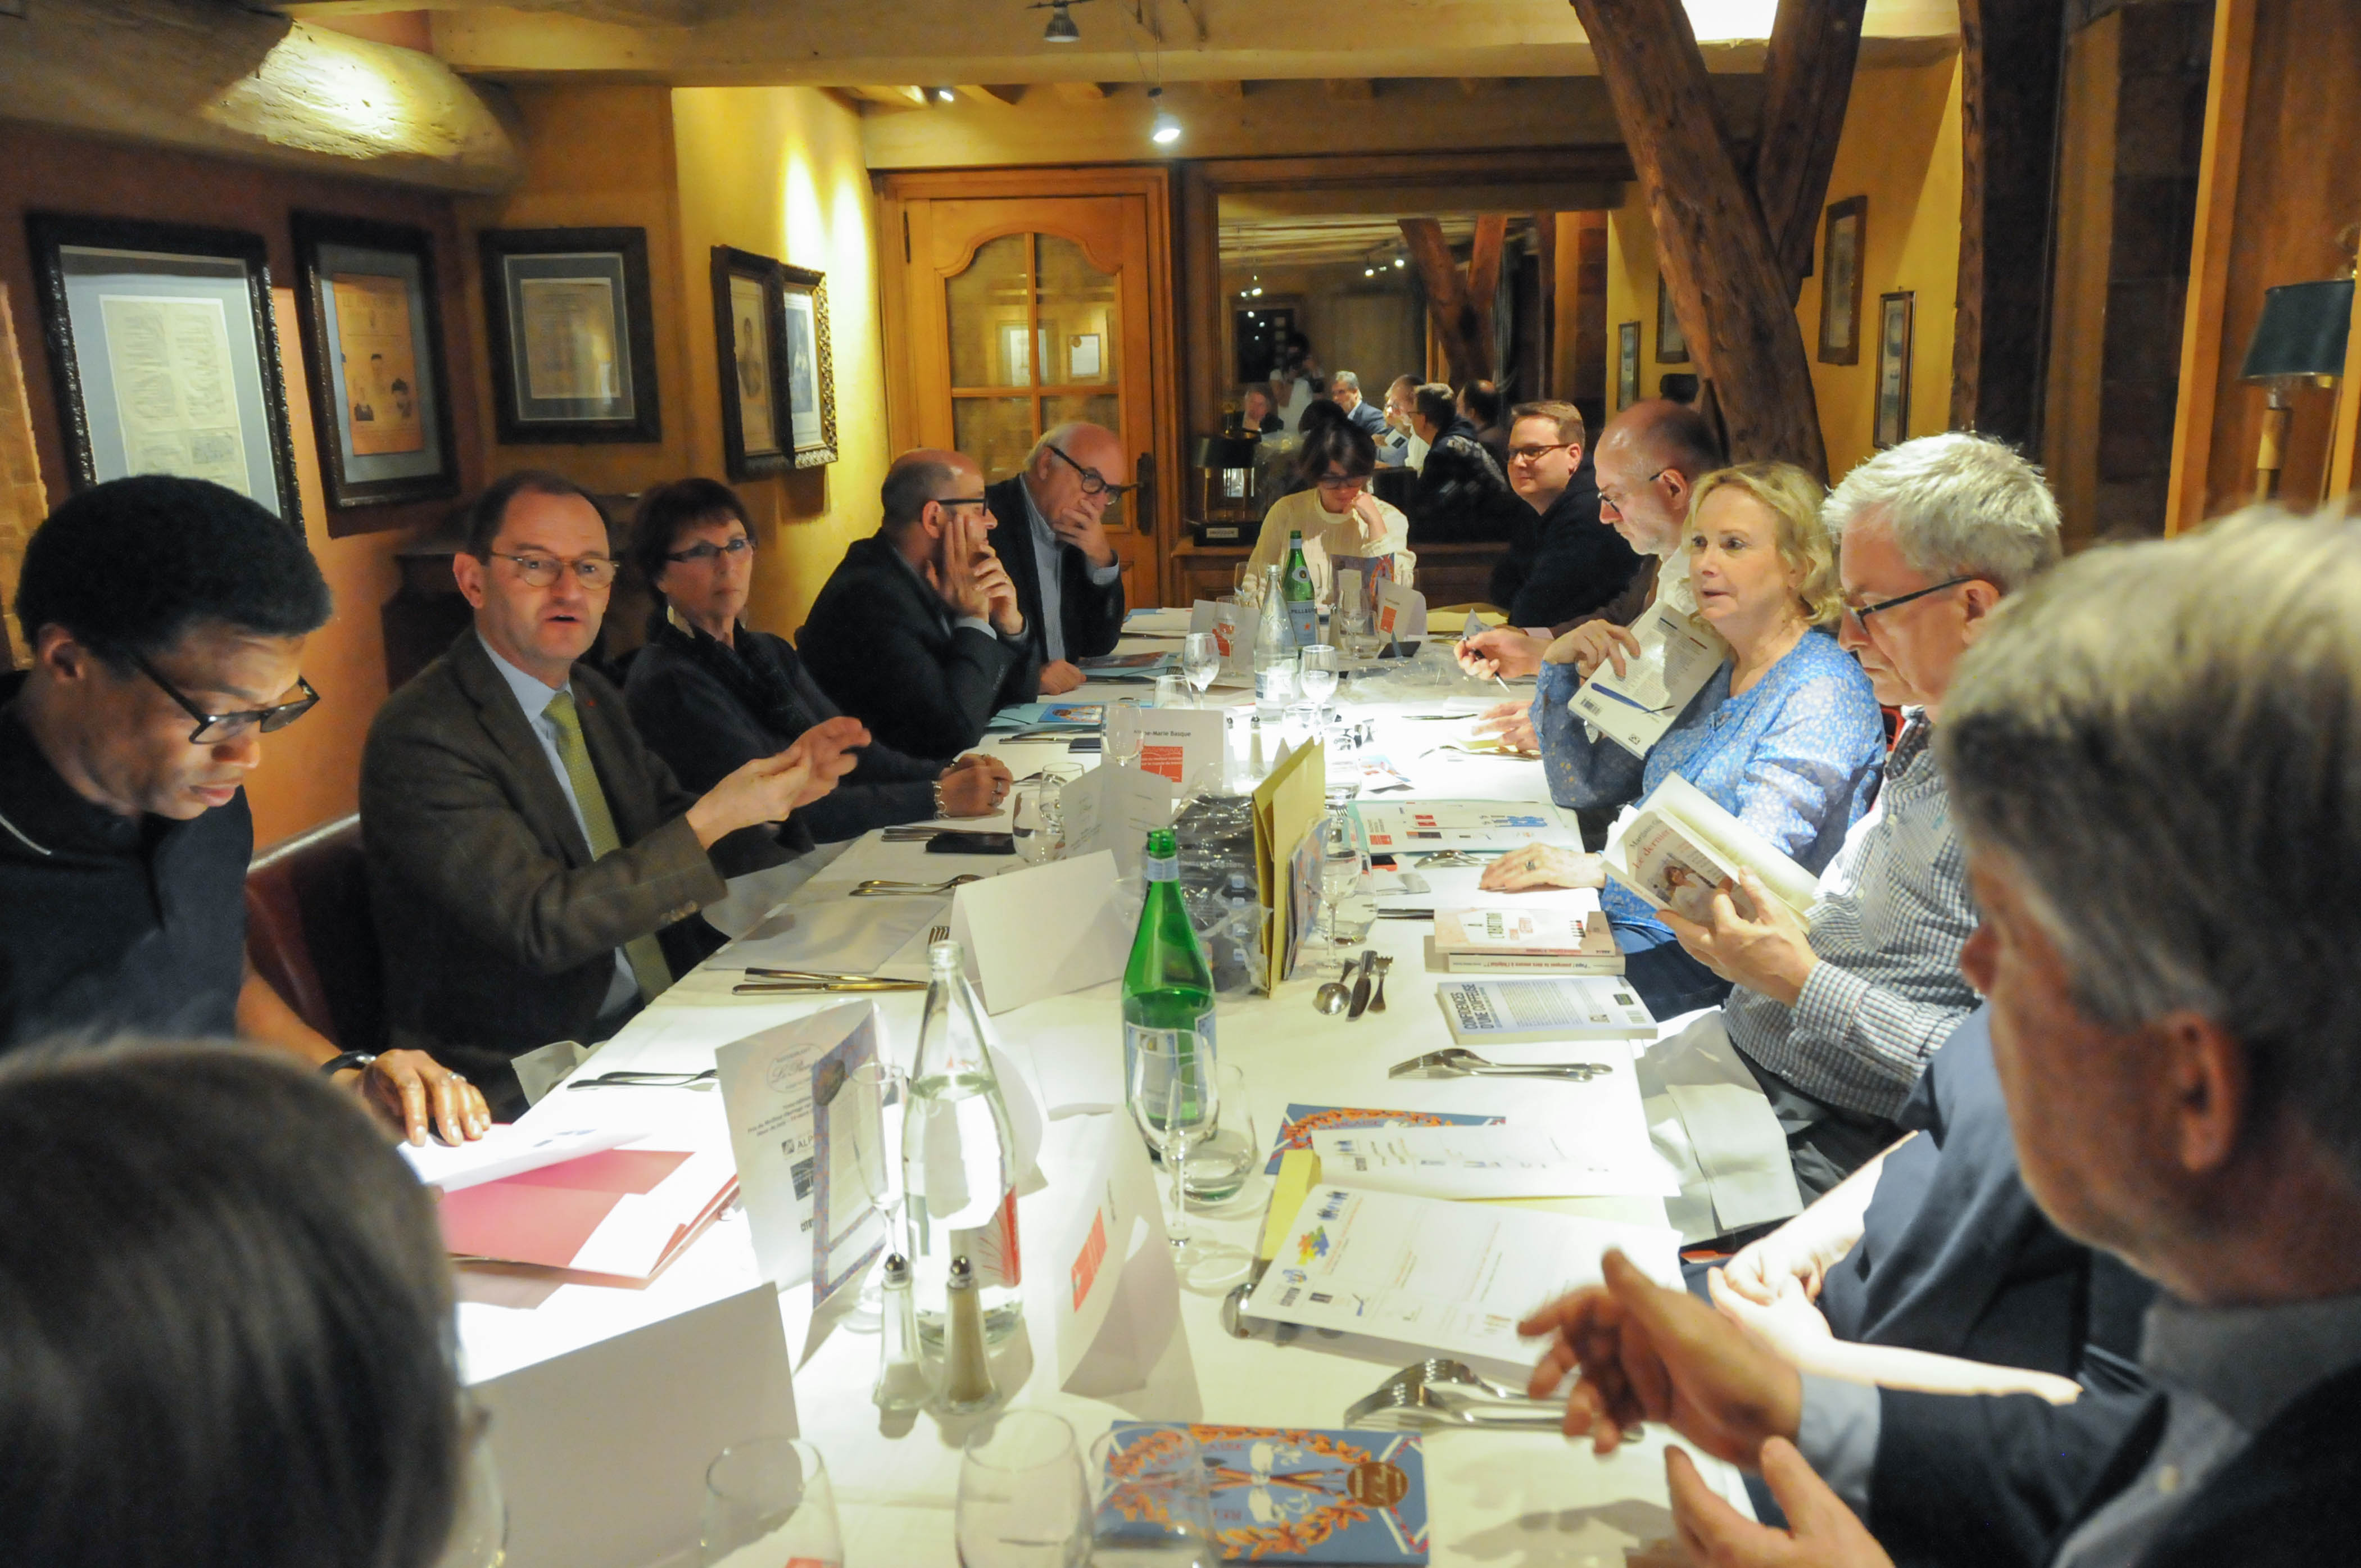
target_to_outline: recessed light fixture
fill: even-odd
[[[937,101],[943,104],[950,104],[956,101],[956,93],[953,88],[947,86],[939,86],[931,89],[931,96]]]
[[[1162,106],[1162,87],[1150,88],[1148,96],[1156,112],[1152,122],[1150,135],[1152,141],[1160,146],[1168,146],[1177,141],[1182,136],[1182,126],[1177,117]]]

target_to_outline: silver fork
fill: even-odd
[[[930,927],[928,936],[928,944],[929,948],[934,945],[950,939],[950,928],[948,924],[938,924]]]

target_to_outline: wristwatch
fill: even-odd
[[[340,1071],[349,1069],[366,1069],[378,1059],[377,1053],[353,1050],[343,1052],[321,1064],[317,1069],[321,1077],[331,1077]]]

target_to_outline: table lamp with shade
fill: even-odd
[[[2307,380],[2325,388],[2344,374],[2355,287],[2351,279],[2276,286],[2266,290],[2263,312],[2251,338],[2240,372],[2241,379],[2267,387],[2267,403],[2257,458],[2255,499],[2268,500],[2276,496],[2282,464],[2293,388]]]

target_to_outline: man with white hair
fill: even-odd
[[[1007,570],[1033,652],[1040,662],[1039,690],[1044,695],[1062,695],[1083,684],[1078,660],[1111,653],[1120,636],[1126,608],[1122,562],[1103,521],[1112,504],[1139,487],[1116,481],[1126,458],[1116,433],[1089,422],[1069,422],[1050,428],[1036,444],[1022,472],[983,489],[986,510],[1002,523],[994,532],[994,546]]]
[[[1639,1420],[1664,1420],[1708,1452],[1764,1471],[1791,1529],[1745,1521],[1708,1492],[1684,1454],[1667,1459],[1675,1521],[1692,1561],[1720,1565],[1806,1563],[1870,1568],[1903,1540],[1939,1543],[1920,1560],[1982,1563],[1991,1558],[1940,1546],[1952,1522],[2005,1509],[2075,1476],[2044,1560],[2056,1568],[2292,1568],[2352,1559],[2350,1502],[2361,1482],[2361,523],[2258,515],[2182,538],[2088,553],[2040,586],[1963,662],[1938,745],[1982,918],[1960,962],[1990,1001],[1993,1051],[2026,1188],[2056,1225],[2158,1282],[2140,1360],[2159,1388],[2095,1455],[2063,1452],[2037,1400],[1883,1394],[1800,1376],[1734,1326],[1613,1257],[1606,1288],[1576,1292],[1521,1325],[1554,1339],[1532,1383],[1543,1394],[1579,1362],[1565,1427],[1610,1450]]]
[[[1841,543],[1840,569],[1848,607],[1839,635],[1871,677],[1881,702],[1904,707],[1907,719],[1888,760],[1881,798],[1825,873],[1807,926],[1749,878],[1714,896],[1705,923],[1664,916],[1689,953],[1738,987],[1720,1014],[1730,1041],[1763,1090],[1786,1135],[1800,1193],[1807,1201],[1834,1186],[1899,1136],[1894,1120],[1930,1055],[1976,1001],[1957,970],[1960,951],[1977,923],[1944,788],[1928,747],[1954,666],[1987,629],[1998,603],[2059,559],[2058,508],[2037,468],[2002,444],[1954,432],[1918,439],[1877,455],[1852,470],[1829,498],[1823,516]]]

